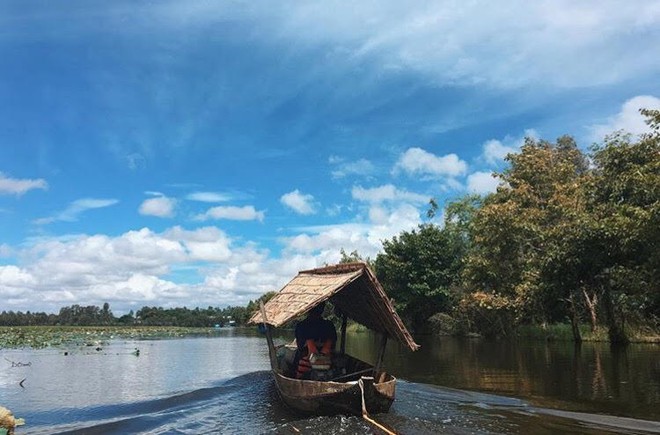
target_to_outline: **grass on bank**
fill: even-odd
[[[527,325],[518,327],[517,332],[517,337],[526,339],[552,341],[573,341],[572,329],[570,324],[555,324],[545,326]],[[660,332],[651,329],[646,327],[627,327],[626,332],[631,342],[636,343],[660,343]],[[589,325],[580,325],[580,331],[583,341],[588,342],[609,342],[608,329],[603,326],[597,326],[593,332]]]

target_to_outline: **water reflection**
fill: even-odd
[[[625,348],[612,348],[606,343],[587,343],[577,346],[569,342],[515,342],[421,336],[416,338],[423,348],[413,354],[395,343],[389,343],[385,359],[386,368],[400,377],[411,381],[479,391],[483,391],[525,398],[538,405],[577,411],[597,412],[658,420],[660,416],[660,346],[635,344]],[[346,350],[361,358],[373,361],[379,343],[377,337],[370,333],[350,334]]]
[[[103,345],[100,351],[85,347],[67,349],[7,350],[0,352],[0,403],[27,420],[27,426],[17,433],[143,433],[318,433],[321,426],[324,433],[372,433],[372,429],[360,417],[301,417],[286,409],[277,396],[269,371],[265,339],[253,330],[225,329],[214,338],[190,338],[156,341],[118,341]],[[576,348],[569,343],[514,343],[446,338],[416,337],[423,347],[415,354],[390,342],[385,360],[386,368],[403,380],[398,384],[396,400],[390,413],[377,418],[401,433],[600,433],[660,433],[660,422],[644,421],[598,414],[633,416],[649,420],[659,420],[660,346],[634,346],[613,353],[606,344],[588,344]],[[373,363],[379,346],[379,336],[363,333],[348,335],[347,351]],[[31,362],[30,366],[12,367],[10,361]],[[284,332],[278,342],[290,341],[292,334]],[[18,384],[25,377],[25,389]],[[137,346],[141,355],[132,354]]]

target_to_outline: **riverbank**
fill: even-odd
[[[41,348],[55,346],[65,346],[69,345],[80,346],[101,344],[114,339],[163,339],[199,335],[212,335],[217,329],[206,327],[202,328],[155,326],[16,326],[14,327],[0,327],[0,348]]]
[[[571,324],[553,324],[555,325],[537,326],[522,326],[517,329],[517,337],[532,340],[559,341],[574,341]],[[626,332],[631,343],[655,343],[660,344],[660,332],[652,330],[651,328],[635,328],[629,327]],[[582,340],[586,342],[609,342],[608,329],[602,326],[598,326],[593,332],[589,325],[580,325],[580,331]]]
[[[529,325],[519,326],[516,330],[513,339],[520,339],[538,341],[563,341],[570,342],[574,341],[571,324],[553,324],[544,326],[536,325]],[[660,344],[660,331],[655,331],[651,328],[629,328],[627,332],[631,343],[639,343]],[[593,332],[589,325],[581,325],[580,329],[583,342],[609,342],[609,338],[607,328],[599,325]],[[436,330],[434,332],[432,327],[428,327],[431,332],[424,334],[415,334],[420,335],[451,336],[471,338],[481,338],[480,334],[472,333],[458,333],[450,329]],[[353,323],[348,325],[347,331],[354,333],[359,333],[368,331],[366,327]]]
[[[189,336],[210,336],[218,332],[218,328],[202,327],[144,326],[14,326],[10,327],[0,326],[0,349],[7,348],[42,348],[46,347],[98,345],[114,339],[158,339],[179,338]],[[571,327],[567,324],[556,324],[544,326],[522,326],[517,329],[515,339],[520,339],[540,341],[573,341]],[[631,343],[649,343],[660,344],[660,332],[655,332],[649,329],[630,330]],[[609,342],[607,328],[601,327],[592,332],[588,325],[582,325],[581,330],[583,342]],[[364,326],[353,323],[348,326],[348,332],[359,333],[368,331]],[[456,334],[437,332],[429,335],[444,336],[461,336]],[[470,334],[470,338],[480,337],[475,334]]]

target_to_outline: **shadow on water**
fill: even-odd
[[[331,434],[378,433],[360,417],[346,416],[322,417],[303,417],[287,409],[278,398],[275,385],[269,372],[259,371],[236,377],[213,386],[178,395],[135,403],[58,411],[58,416],[46,415],[34,415],[42,420],[61,421],[59,425],[42,428],[32,427],[30,434],[115,434],[136,433],[163,434],[167,433],[196,434],[221,433],[225,434],[266,433],[289,434]],[[441,433],[464,434],[472,433],[487,434],[525,433],[543,434],[568,433],[582,434],[660,433],[660,423],[624,418],[537,408],[522,400],[482,393],[478,393],[401,381],[398,386],[397,399],[390,413],[373,416],[380,422],[403,434],[428,434]]]
[[[585,343],[577,347],[571,342],[517,341],[494,341],[445,337],[419,336],[416,340],[423,346],[418,352],[410,353],[396,343],[388,344],[385,363],[387,369],[401,378],[415,382],[521,398],[536,406],[588,413],[601,413],[648,420],[660,420],[660,346],[656,344],[637,344],[622,348],[612,348],[606,343]],[[377,354],[378,337],[366,333],[351,335],[347,348],[350,353],[369,362]]]

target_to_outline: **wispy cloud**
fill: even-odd
[[[656,73],[660,64],[654,37],[660,25],[660,13],[655,2],[640,0],[619,1],[607,0],[586,3],[563,0],[530,2],[522,0],[512,0],[504,3],[460,2],[430,2],[413,6],[391,0],[356,4],[336,1],[315,3],[303,2],[282,2],[267,8],[255,6],[248,2],[232,3],[232,7],[222,2],[197,3],[166,1],[153,5],[109,5],[95,12],[95,17],[111,22],[104,26],[90,26],[83,9],[73,16],[73,27],[65,35],[75,32],[101,32],[120,27],[129,35],[142,37],[187,29],[207,29],[229,20],[252,24],[252,38],[277,41],[291,47],[291,40],[302,50],[318,47],[329,47],[344,56],[336,56],[336,60],[352,65],[366,58],[378,64],[380,69],[414,71],[439,82],[466,85],[484,83],[489,86],[508,88],[540,83],[568,87],[622,82],[640,74],[646,76]],[[50,37],[64,37],[48,28],[36,29]],[[65,14],[49,11],[56,18]]]
[[[33,189],[37,189],[48,190],[48,183],[43,179],[17,179],[6,176],[4,173],[0,172],[0,194],[13,194],[19,196]]]
[[[146,158],[142,154],[138,153],[129,153],[125,158],[129,169],[134,170],[134,171],[140,169],[145,168],[146,164]]]
[[[198,192],[194,192],[187,195],[186,198],[188,200],[209,203],[216,203],[229,201],[233,198],[231,194],[216,192],[204,192],[200,191]]]
[[[263,221],[265,216],[265,211],[257,211],[254,206],[245,206],[241,207],[231,206],[217,206],[219,207],[214,207],[201,214],[194,217],[194,220],[203,221],[214,219],[221,219],[245,221],[256,220]]]
[[[419,4],[414,7],[396,1],[349,3],[295,3],[287,6],[286,13],[279,15],[282,24],[278,34],[309,44],[334,44],[349,52],[346,61],[354,62],[361,58],[379,59],[382,66],[399,70],[415,71],[440,82],[467,85],[479,83],[501,88],[543,84],[568,87],[621,82],[644,72],[647,76],[658,71],[660,65],[655,38],[660,27],[660,13],[656,4],[642,0],[578,3],[568,0],[530,2],[522,0],[513,0],[503,4],[499,2],[434,2]],[[324,26],[317,25],[322,16]]]
[[[51,217],[41,218],[34,221],[34,223],[41,225],[50,223],[56,221],[60,221],[73,222],[78,220],[79,216],[89,210],[103,208],[117,204],[120,200],[112,199],[105,199],[83,198],[74,201],[64,210]]]
[[[12,255],[13,252],[13,248],[7,244],[3,243],[1,244],[0,245],[0,258],[4,257],[8,257]]]
[[[299,214],[306,215],[314,214],[316,212],[314,204],[314,198],[312,195],[306,194],[301,193],[297,188],[296,190],[289,192],[285,194],[280,197],[280,202],[286,206],[290,208]]]
[[[334,169],[330,172],[334,179],[341,179],[353,175],[367,177],[375,173],[375,165],[370,161],[363,158],[353,161],[346,161],[333,155],[329,160],[330,164],[334,165]]]

